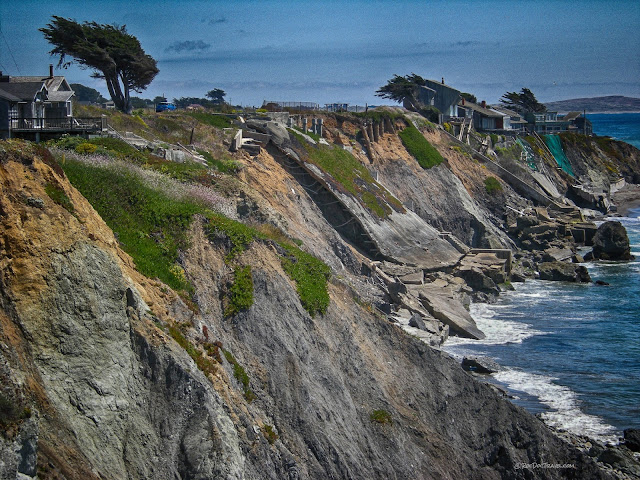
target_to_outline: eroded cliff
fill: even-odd
[[[301,203],[287,202],[289,187],[281,189],[281,201],[264,193],[248,204],[272,203],[265,217],[277,214],[307,228],[295,231],[312,252],[325,253],[336,274],[327,285],[329,300],[323,311],[312,314],[285,262],[293,255],[286,245],[267,237],[243,237],[243,247],[230,256],[236,244],[223,229],[212,235],[212,217],[198,216],[189,226],[188,244],[180,254],[180,265],[191,288],[187,304],[161,281],[143,276],[115,236],[45,150],[23,143],[1,144],[0,247],[1,262],[0,371],[2,378],[2,475],[47,478],[444,478],[599,478],[603,476],[592,461],[552,434],[542,422],[465,373],[452,359],[399,329],[360,299],[367,281],[353,273],[363,253],[353,250],[337,235],[310,196],[294,186]],[[250,266],[253,301],[233,315],[225,309],[233,297],[234,274],[243,266]],[[565,470],[517,470],[516,463],[573,464]],[[248,169],[245,178],[261,179],[257,171],[274,160],[268,157]],[[273,163],[273,170],[292,186],[295,178]]]

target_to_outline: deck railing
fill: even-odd
[[[89,130],[94,131],[100,131],[106,127],[106,117],[80,118],[76,117],[54,118],[20,117],[22,118],[10,118],[10,125],[12,131],[45,131],[49,130],[62,131],[85,131]]]

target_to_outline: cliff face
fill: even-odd
[[[295,284],[283,270],[280,247],[269,241],[254,241],[235,259],[236,265],[251,265],[254,301],[250,307],[233,316],[222,314],[232,268],[228,261],[228,243],[205,235],[206,221],[193,222],[181,260],[199,309],[191,310],[163,283],[143,277],[107,226],[43,150],[22,144],[4,144],[0,153],[0,303],[0,368],[2,404],[1,470],[3,478],[15,478],[18,473],[37,478],[275,478],[600,478],[601,474],[590,460],[554,436],[540,421],[470,377],[452,359],[412,337],[359,303],[351,286],[337,276],[329,285],[330,302],[326,313],[312,317],[302,305]],[[354,254],[340,240],[306,194],[299,193],[309,210],[299,210],[288,218],[323,226],[319,231],[309,226],[312,249],[323,249],[337,267],[353,262]],[[571,470],[516,470],[518,462],[572,463]],[[272,199],[272,214],[298,208]]]

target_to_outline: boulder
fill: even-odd
[[[455,272],[455,275],[464,279],[467,284],[475,291],[479,291],[494,294],[499,294],[499,289],[496,285],[495,282],[480,269],[476,267],[462,267]]]
[[[611,260],[628,260],[632,259],[629,241],[625,227],[618,221],[607,221],[599,227],[593,239],[593,247],[592,254],[594,259]]]
[[[484,333],[476,326],[475,322],[469,313],[460,302],[452,298],[430,293],[428,296],[421,292],[419,298],[422,304],[433,317],[448,325],[451,333],[462,337],[476,339],[485,339]]]
[[[486,374],[490,374],[495,373],[501,370],[501,366],[493,360],[489,358],[480,356],[473,356],[469,357],[464,357],[461,363],[463,369],[469,371],[477,373]]]
[[[543,280],[577,282],[587,283],[592,281],[586,267],[571,263],[559,262],[543,262],[538,266],[539,274],[539,278]]]
[[[409,321],[409,326],[420,329],[421,330],[426,330],[425,324],[421,315],[414,313],[411,317]]]
[[[640,452],[640,429],[625,429],[623,433],[624,433],[624,445],[631,450],[635,452]]]

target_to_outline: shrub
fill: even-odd
[[[57,204],[61,206],[66,209],[69,213],[74,214],[74,207],[72,203],[62,188],[56,185],[48,182],[45,186],[45,191],[50,198]]]
[[[371,412],[370,417],[370,421],[381,424],[392,424],[392,419],[390,413],[385,410],[375,410]]]
[[[445,160],[438,151],[431,145],[417,128],[411,124],[399,133],[402,142],[407,150],[418,162],[424,169],[428,169],[440,164]]]
[[[313,316],[317,312],[324,314],[328,307],[330,300],[327,288],[327,283],[331,272],[329,267],[325,263],[309,254],[290,245],[280,244],[281,247],[285,249],[288,255],[282,258],[281,261],[283,268],[290,278],[296,282],[296,288],[303,307]]]
[[[90,154],[95,153],[98,147],[92,143],[84,142],[85,143],[81,143],[75,147],[75,151],[80,154]]]
[[[241,311],[248,309],[252,305],[254,300],[253,295],[253,284],[251,268],[250,266],[243,266],[245,267],[237,268],[234,272],[234,281],[230,289],[230,300],[224,312],[224,316],[232,316]]]
[[[215,363],[203,356],[203,354],[190,342],[189,342],[177,326],[169,326],[169,333],[174,340],[186,351],[195,362],[197,367],[207,375],[215,373],[216,369]]]
[[[502,186],[499,182],[495,177],[487,177],[484,182],[487,193],[491,195],[494,195],[501,191],[502,191]]]
[[[249,389],[250,380],[248,375],[245,370],[237,361],[233,355],[227,350],[223,350],[224,355],[227,360],[233,367],[233,372],[234,376],[238,382],[242,385],[245,399],[250,403],[252,401],[256,398],[255,394]]]
[[[263,425],[262,430],[263,434],[269,443],[273,445],[275,442],[279,437],[275,432],[273,427],[270,425],[267,424]]]

